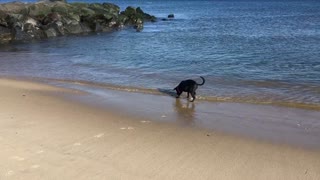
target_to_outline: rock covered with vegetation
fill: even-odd
[[[27,41],[43,39],[59,36],[79,34],[87,34],[93,32],[103,32],[117,30],[127,26],[133,26],[137,31],[141,31],[143,28],[143,23],[147,21],[151,22],[155,22],[156,18],[142,11],[139,7],[137,8],[129,6],[124,11],[120,12],[119,6],[109,3],[68,3],[64,0],[47,0],[34,3],[11,2],[9,3],[0,4],[0,44],[16,41]]]

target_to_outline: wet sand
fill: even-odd
[[[193,103],[188,101],[184,93],[180,99],[176,99],[173,91],[165,90],[161,93],[153,94],[132,91],[131,87],[128,91],[113,90],[108,87],[102,86],[97,86],[93,84],[65,82],[58,82],[49,81],[55,85],[66,88],[70,88],[88,93],[84,96],[77,97],[71,96],[66,96],[67,99],[79,100],[83,103],[88,103],[100,107],[106,107],[130,116],[149,119],[162,122],[173,123],[183,127],[201,128],[231,134],[237,136],[242,136],[268,142],[320,149],[320,111],[311,110],[270,105],[265,105],[241,103],[221,102],[210,102],[198,99]]]
[[[275,107],[219,103],[211,105],[199,101],[194,104],[188,104],[185,99],[177,100],[168,96],[159,96],[121,92],[99,89],[78,89],[70,90],[32,82],[0,79],[0,150],[0,179],[320,179],[320,151],[317,145],[319,122],[317,122],[318,112],[293,109],[279,109]],[[302,141],[313,136],[312,143],[303,144]],[[276,140],[284,129],[285,140]],[[273,137],[267,133],[269,129],[274,129]],[[291,142],[291,140],[303,136],[301,140]],[[283,116],[279,124],[276,118]],[[247,133],[243,133],[249,129],[257,129]],[[304,117],[303,121],[298,117]]]

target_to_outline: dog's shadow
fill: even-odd
[[[175,91],[172,89],[165,89],[159,88],[157,89],[160,93],[164,94],[174,97],[176,97],[177,96]]]

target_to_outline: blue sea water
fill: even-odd
[[[320,106],[320,1],[300,1],[282,0],[278,1],[246,0],[144,0],[126,0],[122,1],[110,0],[123,10],[128,6],[140,7],[146,12],[156,16],[159,20],[154,23],[145,23],[143,32],[137,32],[133,29],[129,28],[110,33],[101,33],[83,36],[60,37],[33,43],[0,46],[0,75],[9,76],[36,77],[102,84],[131,89],[137,88],[152,91],[163,90],[169,91],[178,84],[180,80],[191,78],[201,82],[200,75],[206,78],[206,84],[198,89],[198,94],[202,99],[264,103],[291,104],[309,104]],[[170,12],[176,16],[173,20],[162,21]],[[104,1],[81,1],[85,2],[106,2]]]

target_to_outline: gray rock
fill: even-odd
[[[82,31],[83,34],[87,34],[91,32],[92,32],[92,30],[88,24],[86,23],[81,23],[80,21],[80,24]]]
[[[58,21],[62,21],[60,20],[62,19],[60,14],[55,12],[53,13],[51,13],[46,16],[42,19],[42,23],[43,25],[47,25]]]
[[[79,34],[83,33],[83,31],[82,27],[80,23],[75,21],[72,21],[72,23],[64,25],[64,29],[67,34]]]
[[[60,2],[67,3],[67,1],[65,0],[37,0],[40,2]]]
[[[51,11],[52,7],[49,4],[45,3],[36,3],[38,4],[33,4],[27,7],[28,10],[27,10],[25,15],[28,15],[32,17],[41,17],[46,16],[53,11]]]
[[[137,19],[135,23],[134,28],[135,28],[137,32],[139,32],[143,30],[143,21],[141,19]]]
[[[12,30],[14,31],[14,35],[13,40],[18,41],[31,41],[33,39],[32,35],[31,35],[28,33],[22,30],[22,28],[18,27],[16,27]]]
[[[51,28],[53,27],[49,28],[46,30],[44,32],[47,38],[56,37],[57,36],[57,32],[56,32],[55,28]]]

